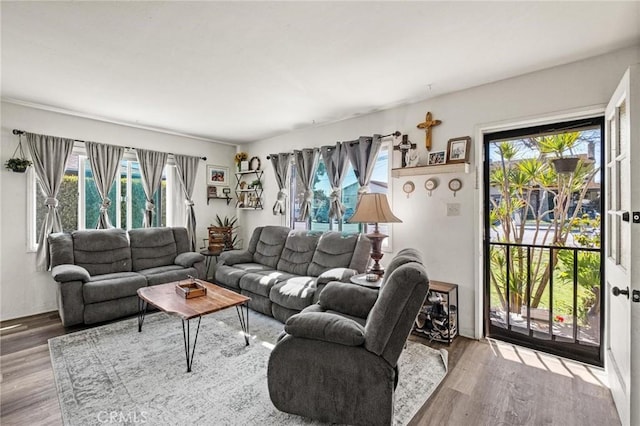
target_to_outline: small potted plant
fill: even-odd
[[[18,145],[15,150],[11,158],[5,162],[5,167],[8,169],[18,173],[24,173],[28,167],[33,163],[25,157],[22,147],[20,137]]]
[[[238,171],[248,170],[248,154],[245,152],[237,152],[235,156],[235,161],[237,165]]]
[[[545,154],[551,153],[555,154],[555,158],[550,159],[557,173],[562,174],[572,173],[576,170],[579,160],[578,156],[573,155],[567,156],[564,154],[568,151],[571,155],[576,144],[579,140],[580,132],[570,132],[566,133],[541,137],[538,143],[540,151]]]
[[[31,161],[25,158],[11,158],[5,162],[5,167],[8,169],[18,173],[24,173],[28,167],[32,164]]]

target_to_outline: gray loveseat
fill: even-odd
[[[184,279],[189,275],[199,278],[204,277],[204,255],[190,251],[189,239],[185,228],[155,228],[135,229],[127,231],[117,228],[105,230],[82,230],[69,233],[54,233],[49,236],[52,275],[57,284],[58,309],[64,326],[96,323],[134,314],[138,311],[137,292],[138,288]]]
[[[362,234],[346,234],[334,231],[323,232],[313,231],[299,231],[280,226],[257,227],[252,234],[247,250],[238,250],[223,252],[220,256],[215,275],[215,283],[227,287],[251,298],[249,305],[253,310],[272,316],[282,322],[317,301],[321,290],[329,281],[348,281],[351,276],[364,272],[368,264],[371,242]]]
[[[325,422],[358,425],[392,425],[394,417],[394,394],[398,381],[397,361],[428,291],[429,281],[419,253],[412,249],[404,249],[389,263],[380,292],[351,284],[331,282],[321,292],[318,303],[289,318],[285,325],[285,332],[279,339],[271,353],[268,365],[268,387],[271,400],[279,410],[308,417]]]

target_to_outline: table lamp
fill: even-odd
[[[372,273],[381,277],[384,273],[384,269],[380,266],[379,261],[383,256],[381,249],[382,242],[388,235],[379,232],[378,223],[382,223],[403,222],[393,214],[390,208],[386,195],[379,193],[366,193],[361,196],[356,208],[356,210],[352,217],[347,221],[350,223],[374,223],[375,227],[373,232],[366,235],[372,243],[371,256],[374,262],[373,266],[369,269],[368,273]]]

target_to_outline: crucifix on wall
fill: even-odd
[[[402,142],[392,148],[396,151],[400,151],[402,155],[402,168],[407,167],[407,155],[410,149],[416,149],[417,145],[408,141],[408,135],[402,135]]]
[[[424,122],[418,124],[416,128],[422,129],[426,131],[426,135],[425,144],[427,151],[431,151],[432,141],[432,127],[442,124],[441,120],[433,120],[431,112],[427,112]]]

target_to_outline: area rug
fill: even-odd
[[[201,326],[191,372],[187,374],[181,320],[162,313],[148,314],[140,334],[137,330],[137,318],[130,319],[50,339],[49,346],[63,422],[68,425],[133,424],[175,425],[200,424],[231,425],[285,425],[320,424],[308,419],[278,411],[270,401],[267,385],[267,365],[270,352],[284,325],[270,317],[250,311],[250,345],[246,347],[235,309],[229,309],[202,318]],[[446,351],[438,351],[416,342],[409,342],[399,360],[400,379],[396,393],[394,424],[406,425],[418,411],[446,374]]]

